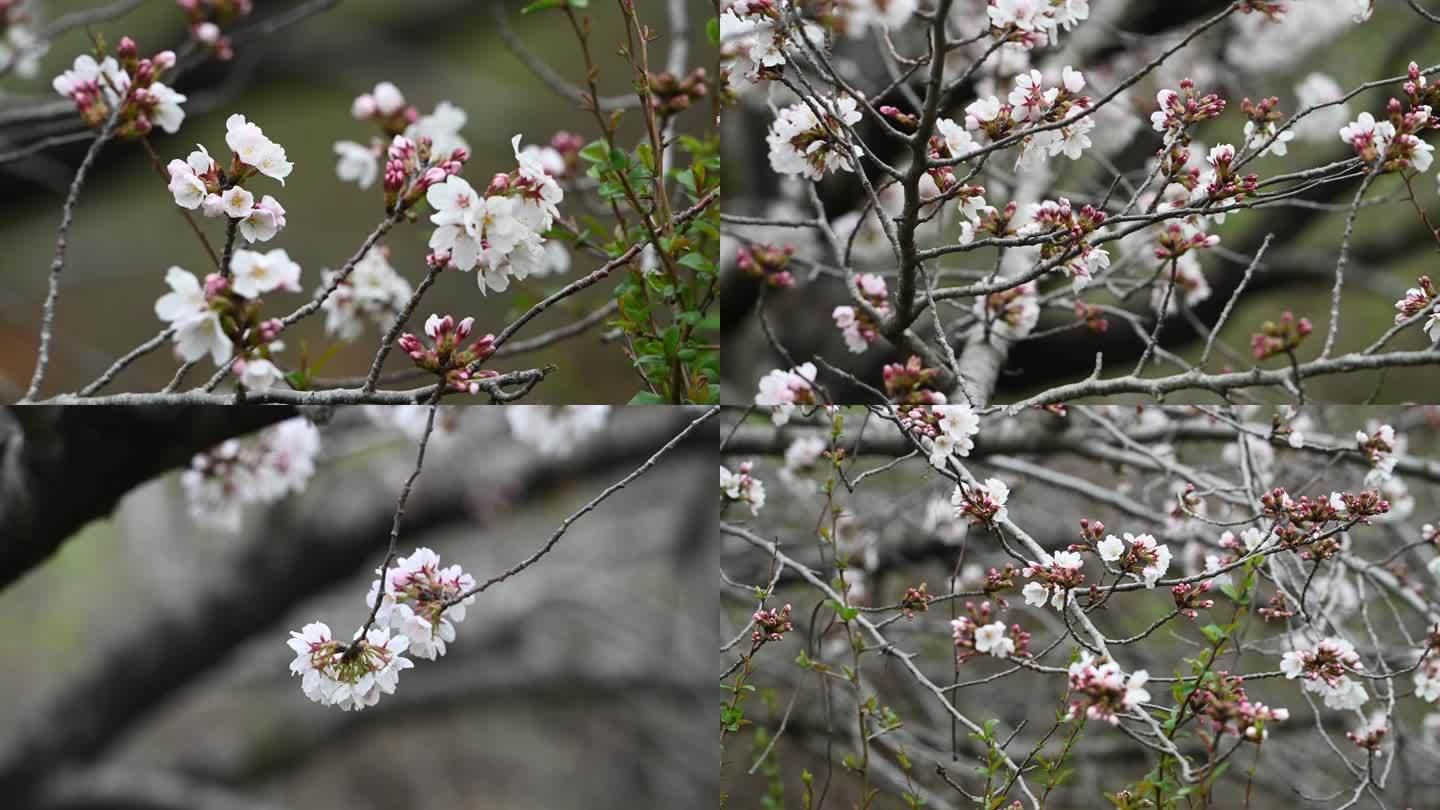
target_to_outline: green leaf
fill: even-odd
[[[636,405],[647,405],[664,404],[665,400],[658,395],[648,391],[638,391],[627,404]]]
[[[718,17],[711,17],[706,26],[707,34],[712,44],[718,47],[720,43],[720,36],[719,21]]]
[[[537,11],[567,7],[574,8],[586,8],[588,5],[588,0],[536,0],[521,10],[521,14],[528,14]]]

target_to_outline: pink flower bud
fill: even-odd
[[[472,330],[474,323],[474,317],[467,317],[460,321],[457,327],[456,334],[457,340],[463,340],[468,337]]]
[[[362,94],[354,99],[352,103],[351,113],[352,117],[358,120],[364,120],[375,116],[377,109],[377,105],[375,99],[369,94]]]
[[[122,59],[134,59],[137,55],[137,48],[136,44],[132,38],[128,36],[122,36],[117,46],[116,55]]]
[[[164,50],[154,55],[151,60],[157,71],[162,72],[170,69],[176,64],[177,58],[173,50]]]
[[[207,299],[212,298],[223,293],[228,287],[228,280],[218,273],[211,273],[206,276],[205,281],[205,292]]]
[[[487,189],[487,196],[493,194],[502,194],[508,190],[510,185],[510,179],[507,173],[496,173],[492,178]]]
[[[220,28],[216,24],[209,22],[204,22],[194,27],[192,31],[194,38],[201,43],[208,45],[213,45],[220,39]]]

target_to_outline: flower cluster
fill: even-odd
[[[1402,87],[1410,105],[1408,109],[1397,99],[1391,98],[1387,106],[1387,120],[1377,120],[1369,111],[1361,112],[1356,119],[1340,129],[1339,135],[1365,163],[1375,164],[1378,171],[1386,172],[1412,169],[1422,172],[1428,170],[1433,161],[1434,148],[1421,137],[1426,130],[1440,126],[1431,114],[1433,106],[1440,102],[1440,88],[1429,85],[1416,63],[1410,62],[1408,70],[1409,79]]]
[[[38,75],[41,57],[48,51],[48,42],[39,39],[34,29],[34,21],[28,10],[28,0],[0,0],[0,74],[13,69],[20,78],[31,79]]]
[[[1433,653],[1417,668],[1413,676],[1416,696],[1423,701],[1434,703],[1440,702],[1440,658]]]
[[[736,266],[744,274],[763,281],[772,288],[792,288],[795,284],[794,276],[789,269],[790,260],[795,250],[794,245],[774,246],[757,244],[755,245],[742,245],[737,248]]]
[[[1398,460],[1397,456],[1404,453],[1406,444],[1403,436],[1399,435],[1390,424],[1371,424],[1368,428],[1369,432],[1357,430],[1355,437],[1358,449],[1373,469],[1367,476],[1366,483],[1372,485],[1390,477]]]
[[[379,626],[388,628],[398,636],[408,639],[408,650],[417,658],[434,660],[446,653],[446,645],[455,639],[455,625],[464,620],[467,606],[474,603],[475,595],[461,596],[476,586],[474,578],[455,564],[441,569],[438,553],[423,547],[415,550],[410,556],[397,559],[383,574],[385,582],[384,595],[380,594],[381,579],[374,580],[365,600],[366,606],[373,606],[381,598],[375,618]]]
[[[1026,132],[1028,128],[1065,122],[1063,126],[1025,134],[1020,141],[1020,151],[1015,165],[1017,169],[1040,167],[1052,157],[1062,155],[1076,161],[1092,144],[1089,133],[1097,126],[1094,116],[1085,114],[1093,102],[1091,98],[1082,94],[1087,82],[1082,73],[1067,65],[1061,72],[1059,85],[1047,87],[1042,72],[1034,69],[1016,74],[1014,87],[1003,101],[997,96],[981,97],[967,106],[964,131],[947,120],[940,122],[938,128],[945,138],[951,157],[959,159],[977,147],[967,133],[974,132],[988,142],[997,141],[1011,134]]]
[[[851,158],[861,155],[861,146],[850,144],[843,127],[860,122],[861,116],[854,98],[843,96],[837,98],[807,98],[782,109],[768,131],[769,159],[772,169],[780,175],[799,175],[819,181],[829,169],[852,171]]]
[[[1158,110],[1150,115],[1153,130],[1164,133],[1169,143],[1181,138],[1190,127],[1200,122],[1218,117],[1225,109],[1227,102],[1215,93],[1201,94],[1195,88],[1195,83],[1189,78],[1180,81],[1179,90],[1163,89],[1157,93]]]
[[[201,209],[206,217],[226,216],[238,221],[239,231],[249,243],[271,240],[286,224],[285,210],[273,196],[267,194],[257,202],[253,193],[244,184],[255,175],[261,174],[280,181],[282,185],[293,169],[284,147],[268,138],[259,127],[238,113],[227,118],[226,143],[234,153],[230,165],[222,170],[202,144],[184,160],[174,159],[168,164],[169,188],[177,205],[188,210]]]
[[[477,280],[481,290],[505,291],[511,276],[523,279],[533,272],[545,273],[547,260],[545,234],[556,219],[563,192],[538,154],[520,149],[521,135],[515,135],[511,144],[520,168],[508,174],[496,173],[482,195],[456,173],[463,159],[457,154],[444,169],[443,183],[432,166],[423,179],[428,185],[424,195],[435,211],[429,219],[437,226],[428,242],[432,252],[427,260],[433,266],[452,266],[463,271],[477,269]],[[386,168],[387,191],[392,185],[392,168]]]
[[[251,440],[229,440],[206,452],[195,455],[180,478],[192,518],[202,525],[231,532],[239,531],[241,523],[241,509],[245,504],[274,502],[290,493],[303,491],[315,471],[315,460],[320,448],[320,432],[304,418],[286,420],[263,431]]]
[[[348,645],[333,639],[329,626],[319,621],[304,625],[301,632],[292,632],[288,645],[297,654],[290,666],[291,672],[302,676],[302,689],[306,697],[322,705],[335,705],[345,711],[360,710],[378,703],[381,694],[392,694],[395,690],[400,672],[413,667],[413,662],[403,657],[410,640],[404,635],[392,635],[387,628],[372,628],[363,639],[357,637]]]
[[[365,253],[348,274],[336,281],[337,271],[323,270],[317,296],[334,285],[333,291],[321,301],[321,309],[325,312],[325,333],[344,341],[354,340],[363,333],[365,319],[369,320],[384,330],[388,329],[404,307],[413,292],[410,283],[395,270],[389,261],[390,249],[384,246],[375,246]]]
[[[1086,651],[1068,668],[1068,680],[1071,699],[1068,716],[1071,720],[1081,716],[1118,725],[1118,714],[1130,714],[1151,697],[1144,687],[1150,677],[1145,670],[1135,670],[1127,679],[1116,662],[1105,658],[1096,658]]]
[[[1026,336],[1033,330],[1039,319],[1040,310],[1038,289],[1032,281],[1002,291],[976,297],[973,309],[974,315],[984,323],[991,336],[1006,339],[1014,339]]]
[[[1287,679],[1302,678],[1305,690],[1321,696],[1327,708],[1344,710],[1357,709],[1369,699],[1361,680],[1349,678],[1347,671],[1363,670],[1364,664],[1350,642],[1336,638],[1326,638],[1310,646],[1285,653],[1279,666]]]
[[[916,435],[929,454],[930,464],[944,470],[951,455],[966,457],[974,447],[973,437],[979,433],[979,418],[967,403],[946,404],[905,406],[896,410],[901,428]]]
[[[1006,505],[1010,492],[1009,487],[999,479],[989,477],[982,484],[968,485],[957,485],[951,496],[951,502],[956,519],[967,518],[975,525],[995,523],[1002,523],[1008,519],[1008,511]]]
[[[1172,587],[1171,592],[1177,611],[1188,618],[1193,620],[1198,617],[1198,611],[1202,609],[1211,609],[1214,605],[1214,600],[1203,598],[1214,586],[1214,580],[1207,580],[1197,583],[1181,583]]]
[[[429,185],[457,172],[469,155],[468,143],[459,133],[469,119],[465,111],[447,101],[440,102],[431,114],[422,116],[416,108],[408,103],[399,88],[391,82],[381,81],[371,92],[359,95],[352,101],[351,114],[356,120],[373,122],[383,135],[372,138],[367,146],[347,139],[335,142],[333,149],[338,158],[336,172],[340,181],[357,183],[362,189],[369,188],[379,176],[382,165],[385,169],[387,209],[400,203],[400,191],[413,177],[416,181],[404,201],[408,208]]]
[[[742,502],[748,504],[753,514],[757,514],[764,507],[766,497],[764,483],[751,475],[752,466],[751,462],[743,462],[738,467],[738,472],[733,472],[724,466],[720,466],[720,489],[723,497],[734,502]]]
[[[1147,589],[1153,589],[1158,581],[1167,571],[1171,560],[1171,553],[1166,545],[1160,544],[1150,534],[1134,535],[1125,532],[1123,540],[1111,535],[1097,545],[1097,550],[1102,559],[1111,563],[1116,563],[1121,572],[1138,575],[1144,582]]]
[[[1272,708],[1263,703],[1251,702],[1243,686],[1243,678],[1220,671],[1205,674],[1189,697],[1189,705],[1196,715],[1206,720],[1214,737],[1230,734],[1255,743],[1263,742],[1268,736],[1267,724],[1286,721],[1290,715],[1286,708]]]
[[[479,380],[499,375],[491,369],[471,371],[471,365],[492,355],[495,351],[493,334],[486,334],[468,346],[464,345],[473,331],[474,319],[467,316],[457,324],[451,315],[439,316],[433,313],[426,321],[424,331],[433,344],[428,347],[413,333],[404,333],[396,343],[414,362],[417,367],[436,374],[449,389],[474,395],[480,392]]]
[[[790,370],[775,369],[766,374],[760,381],[754,401],[756,406],[771,409],[772,423],[783,426],[789,421],[796,409],[817,404],[813,385],[816,379],[816,368],[813,363],[806,362]]]
[[[208,274],[202,282],[193,274],[173,265],[167,272],[165,279],[171,290],[157,299],[154,309],[158,318],[171,324],[177,355],[187,362],[194,362],[209,354],[217,367],[234,357],[236,375],[248,389],[260,391],[267,390],[279,382],[281,374],[272,361],[272,354],[284,348],[277,338],[283,326],[279,319],[264,319],[262,296],[275,291],[298,292],[301,269],[282,248],[263,253],[241,249],[235,251],[231,264],[232,273],[228,278],[219,273]]]
[[[1293,127],[1281,131],[1277,130],[1277,122],[1283,117],[1278,108],[1279,98],[1273,96],[1256,103],[1247,97],[1242,100],[1241,108],[1247,119],[1243,128],[1244,139],[1243,148],[1247,149],[1264,147],[1259,155],[1272,154],[1284,157],[1288,151],[1288,142],[1297,137]]]
[[[1073,289],[1077,292],[1086,287],[1097,272],[1110,266],[1110,256],[1106,250],[1091,246],[1085,239],[1105,221],[1106,215],[1088,204],[1076,212],[1067,198],[1060,198],[1058,202],[1048,200],[1032,205],[1029,210],[1030,222],[1019,230],[1021,236],[1051,235],[1056,236],[1041,245],[1040,258],[1047,262],[1058,262],[1060,267],[1072,281]]]
[[[570,405],[566,406],[531,406],[505,409],[507,423],[514,438],[534,448],[543,455],[551,457],[564,457],[573,453],[577,447],[603,430],[610,414],[611,405]]]
[[[148,134],[156,125],[169,134],[177,132],[185,117],[182,105],[188,98],[157,79],[176,64],[174,51],[161,51],[148,58],[139,58],[136,43],[128,37],[122,37],[113,56],[103,55],[99,63],[89,53],[76,57],[71,68],[53,79],[52,86],[58,94],[73,101],[84,122],[91,127],[99,126],[113,114],[117,116],[113,133],[119,137],[138,137]]]
[[[1047,0],[991,0],[986,7],[991,33],[996,39],[1027,50],[1052,44],[1058,41],[1058,33],[1061,28],[1067,31],[1089,17],[1089,0],[1070,0],[1058,3]]]
[[[1263,360],[1277,355],[1293,353],[1312,331],[1312,325],[1308,318],[1302,317],[1298,319],[1288,310],[1282,313],[1278,322],[1266,320],[1261,326],[1260,332],[1253,334],[1251,340],[1252,354],[1256,360]]]
[[[1358,747],[1371,752],[1378,752],[1389,730],[1383,712],[1375,712],[1367,723],[1356,729],[1346,732],[1346,737]]]
[[[1408,289],[1404,298],[1397,301],[1395,305],[1396,310],[1395,323],[1400,324],[1420,314],[1428,311],[1430,316],[1423,325],[1423,330],[1432,342],[1440,343],[1440,296],[1429,276],[1420,276],[1417,280],[1418,287]]]
[[[1003,621],[994,620],[992,604],[988,601],[977,605],[968,601],[965,606],[967,614],[951,621],[953,643],[958,665],[977,655],[990,655],[997,658],[1018,657],[1029,657],[1030,633],[1024,631],[1019,624],[1006,625]]]
[[[649,88],[650,105],[661,118],[676,115],[688,109],[695,103],[708,95],[708,72],[702,67],[697,67],[684,76],[677,76],[670,71],[652,72],[647,76]]]
[[[832,314],[835,324],[841,331],[847,347],[853,353],[863,353],[879,336],[879,325],[868,311],[845,305],[835,307]],[[884,278],[876,274],[860,274],[855,277],[856,292],[864,300],[882,317],[889,313],[886,284]]]
[[[948,399],[943,393],[933,389],[931,385],[940,372],[936,369],[924,366],[919,356],[911,355],[904,364],[896,363],[886,364],[882,370],[882,377],[886,393],[890,400],[900,406],[945,404]]]
[[[1052,554],[1042,553],[1040,562],[1028,561],[1022,571],[1022,575],[1036,579],[1023,587],[1022,593],[1027,604],[1042,607],[1048,602],[1056,610],[1062,610],[1073,596],[1071,591],[1084,583],[1083,560],[1080,553],[1066,550]]]
[[[789,618],[792,608],[790,604],[785,604],[782,609],[758,610],[753,614],[752,620],[756,627],[752,635],[752,641],[757,644],[767,641],[779,641],[783,639],[783,634],[793,629],[793,625]]]
[[[826,456],[829,447],[826,441],[817,436],[807,435],[797,437],[786,449],[784,456],[784,464],[777,475],[782,483],[793,492],[804,495],[813,494],[817,488],[816,482],[807,476],[818,467],[820,459]]]
[[[233,58],[233,49],[229,38],[223,35],[221,27],[240,17],[248,15],[253,11],[253,0],[177,0],[177,5],[185,12],[191,37],[194,41],[212,52],[217,59],[224,61]]]
[[[729,90],[742,91],[761,81],[772,79],[779,75],[787,61],[784,48],[789,42],[791,28],[775,25],[782,13],[773,0],[744,0],[732,3],[722,11],[718,20],[722,74]],[[812,23],[804,22],[797,29],[813,42],[823,42],[823,34]]]

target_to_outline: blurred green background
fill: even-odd
[[[338,140],[367,141],[377,128],[349,117],[351,99],[388,79],[425,115],[444,99],[466,110],[470,118],[463,132],[474,154],[463,175],[477,186],[515,166],[509,139],[522,132],[526,143],[545,143],[559,129],[597,138],[595,121],[534,77],[501,42],[489,2],[349,0],[273,35],[236,45],[236,57],[222,66],[210,62],[183,78],[179,87],[203,113],[188,115],[179,133],[150,138],[162,160],[185,156],[199,141],[215,155],[229,155],[223,139],[225,117],[240,111],[286,148],[296,168],[284,188],[266,179],[255,192],[275,195],[287,209],[288,227],[262,249],[284,248],[302,267],[303,295],[269,295],[266,311],[283,316],[305,301],[319,283],[321,269],[341,266],[385,214],[378,182],[366,191],[337,179],[332,144]],[[97,376],[113,359],[161,330],[152,302],[167,290],[162,275],[172,263],[202,275],[208,260],[138,142],[114,142],[104,149],[75,211],[45,394],[74,389]],[[16,397],[34,366],[39,317],[65,190],[88,141],[79,141],[0,168],[0,395]],[[602,326],[546,349],[492,363],[500,371],[554,364],[559,367],[531,396],[535,402],[626,402],[639,386],[620,343],[604,343]],[[482,295],[472,273],[444,273],[421,305],[418,320],[434,311],[475,316],[478,330],[497,332],[532,303],[600,264],[594,257],[574,255],[569,273],[515,283],[506,293]],[[511,26],[528,47],[570,82],[584,81],[583,61],[574,34],[561,11],[520,16],[521,2],[506,2]],[[128,33],[144,54],[180,46],[187,38],[184,15],[172,0],[145,0],[125,17],[92,28],[112,44]],[[90,47],[84,28],[57,37],[35,80],[0,79],[0,112],[56,102],[49,80]],[[629,93],[628,68],[615,51],[623,33],[616,4],[596,1],[589,10],[602,95]],[[392,248],[391,263],[414,285],[424,276],[429,222],[397,226],[384,242]],[[598,285],[543,314],[517,335],[523,339],[574,320],[606,302],[614,281]],[[111,390],[157,390],[169,380],[178,364],[162,349],[136,363]],[[320,376],[363,375],[374,355],[380,332],[373,325],[325,366]],[[305,345],[314,357],[328,348],[321,317],[312,317],[287,332],[282,368],[291,368]],[[663,3],[640,3],[641,20],[662,34],[652,46],[652,62],[663,62],[668,30]],[[103,6],[94,0],[32,0],[43,23],[67,12]],[[703,23],[709,4],[693,4],[691,65],[709,63]],[[301,3],[256,1],[252,17],[237,22],[234,30]],[[196,217],[218,251],[224,240],[224,222]],[[22,142],[0,140],[0,154],[29,141],[65,117],[37,124]],[[568,188],[562,217],[591,213]],[[704,113],[693,112],[681,119],[681,129],[705,125]],[[191,374],[196,385],[212,371],[207,360]],[[388,370],[405,369],[404,356],[392,355]]]

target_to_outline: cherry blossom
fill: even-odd
[[[275,249],[263,254],[255,251],[238,249],[231,260],[232,276],[231,289],[237,294],[247,298],[254,298],[276,290],[296,292],[300,290],[299,278],[302,268],[291,259],[285,249]]]
[[[302,690],[306,697],[322,705],[337,706],[345,711],[359,710],[378,704],[381,694],[394,694],[400,672],[413,667],[413,662],[403,656],[409,646],[409,639],[403,635],[392,636],[389,628],[375,628],[347,645],[334,640],[328,626],[320,622],[314,622],[291,634],[288,644],[297,655],[290,665],[291,672],[302,676]]]
[[[1106,658],[1097,658],[1083,651],[1080,658],[1069,666],[1068,675],[1071,699],[1068,717],[1072,720],[1083,715],[1091,719],[1104,721],[1113,725],[1119,722],[1118,715],[1134,713],[1142,703],[1150,700],[1151,695],[1144,687],[1150,678],[1146,670],[1137,670],[1126,677],[1115,662]]]
[[[206,452],[195,455],[181,477],[192,519],[199,525],[231,532],[240,530],[243,507],[248,504],[273,502],[293,492],[303,491],[316,470],[315,461],[321,447],[319,431],[305,418],[285,420],[247,440],[230,440]]]
[[[343,278],[333,292],[322,301],[321,307],[325,314],[325,328],[327,333],[342,340],[349,341],[358,338],[364,330],[366,319],[383,329],[388,329],[413,293],[408,281],[390,265],[388,249],[378,245],[367,251],[348,276]],[[335,271],[322,270],[320,290],[328,289],[335,280]]]
[[[781,109],[767,135],[770,164],[777,174],[798,174],[813,180],[820,180],[828,170],[852,171],[849,156],[862,154],[859,145],[850,145],[842,127],[858,123],[862,116],[853,97],[843,96],[836,99],[822,98],[809,98]],[[817,117],[817,109],[823,116]]]
[[[1368,694],[1359,680],[1353,680],[1345,673],[1350,670],[1362,670],[1364,666],[1351,643],[1339,638],[1328,638],[1284,654],[1279,667],[1287,679],[1303,679],[1304,690],[1321,695],[1326,706],[1335,709],[1357,709],[1368,700]]]
[[[569,406],[540,406],[505,409],[505,416],[512,436],[546,456],[563,457],[572,454],[579,445],[603,431],[611,413],[611,407],[604,405],[573,405]]]
[[[719,479],[722,496],[730,501],[747,503],[752,514],[758,514],[765,504],[766,496],[764,482],[752,476],[752,463],[744,462],[738,465],[738,470],[733,472],[721,464]]]
[[[455,625],[464,620],[467,606],[474,603],[475,596],[471,595],[447,607],[448,603],[475,586],[475,580],[457,565],[441,568],[439,555],[430,548],[417,548],[410,556],[399,558],[385,573],[385,594],[380,598],[381,579],[374,580],[364,602],[372,607],[380,597],[376,620],[381,626],[388,626],[396,635],[408,638],[410,653],[417,658],[435,660],[446,653],[447,644],[455,639]]]
[[[815,364],[806,362],[790,370],[773,370],[760,380],[758,392],[754,400],[756,406],[771,409],[773,423],[777,425],[787,424],[797,408],[816,404],[815,393],[813,386],[817,374]]]

